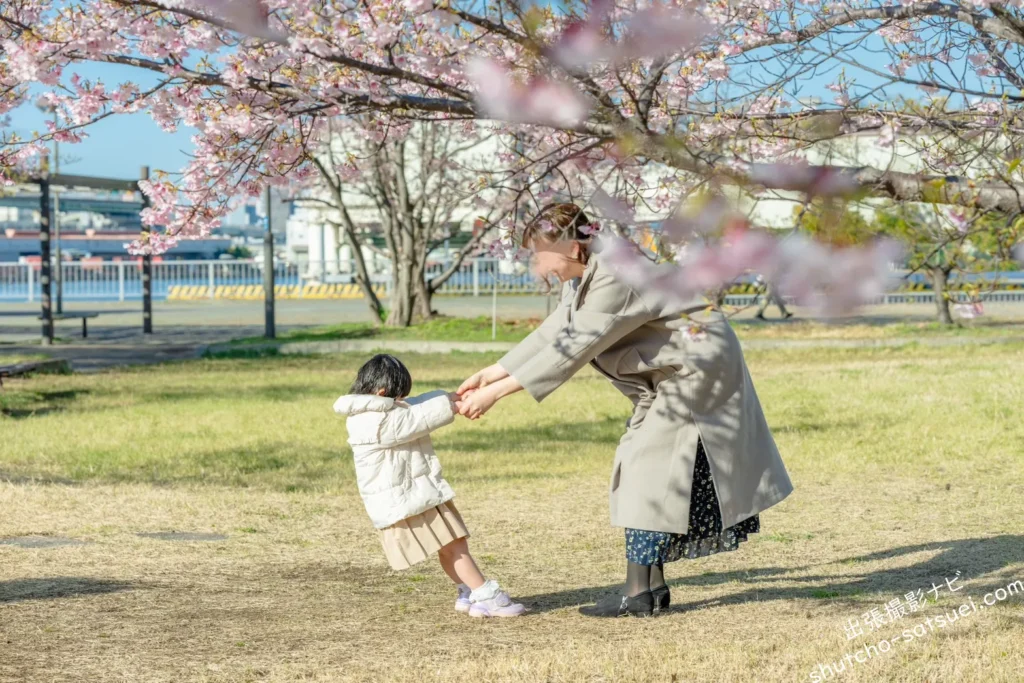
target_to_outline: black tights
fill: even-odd
[[[663,564],[643,565],[632,562],[627,562],[626,595],[634,597],[649,590],[665,587]]]

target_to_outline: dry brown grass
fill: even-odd
[[[623,568],[621,532],[607,525],[606,484],[615,433],[626,408],[604,381],[588,373],[539,407],[520,395],[480,424],[460,424],[438,435],[437,444],[474,537],[470,544],[483,566],[533,609],[525,619],[480,622],[452,612],[452,588],[434,563],[399,573],[389,572],[344,464],[343,430],[322,405],[360,359],[354,357],[201,363],[87,377],[38,377],[13,389],[32,394],[0,428],[0,537],[45,534],[88,540],[81,546],[37,550],[0,545],[0,681],[550,681],[808,681],[813,667],[922,622],[1024,576],[1024,484],[1020,476],[1023,347],[977,349],[762,352],[747,356],[797,491],[762,517],[762,531],[737,551],[668,567],[676,609],[654,620],[594,620],[578,614],[577,607],[617,588]],[[1021,681],[1024,602],[1020,595],[862,664],[855,664],[838,678],[851,681]],[[964,589],[869,636],[847,641],[846,620],[959,572]],[[487,359],[469,356],[409,360],[423,386],[448,385]],[[275,449],[287,424],[292,430],[286,464],[245,470],[245,447]],[[169,530],[223,532],[227,542],[185,543],[141,539],[136,533]],[[335,449],[336,462],[301,454]],[[210,390],[227,382],[234,397]],[[134,446],[145,435],[153,452]]]

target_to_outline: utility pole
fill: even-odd
[[[148,249],[142,258],[142,272],[141,277],[143,304],[143,334],[153,334],[152,315],[152,255]],[[150,170],[148,166],[142,166],[140,174],[140,180],[149,180]],[[139,191],[142,197],[143,207],[146,208],[150,205],[147,196],[140,189]],[[150,235],[150,228],[143,223],[142,230],[144,238]]]
[[[271,339],[276,338],[275,321],[275,283],[274,260],[274,241],[272,229],[272,198],[271,189],[268,184],[265,193],[265,205],[264,256],[263,280],[265,300],[265,337]]]
[[[53,232],[55,259],[56,263],[55,270],[56,304],[56,313],[59,315],[63,314],[63,266],[61,242],[60,194],[54,186],[53,191]],[[55,138],[54,143],[54,175],[60,175],[59,143]],[[57,124],[57,113],[54,109],[54,123]]]
[[[60,204],[59,193],[56,186],[51,185],[50,190],[52,197],[52,219],[51,224],[53,253],[56,263],[56,269],[53,274],[53,279],[56,291],[56,313],[59,315],[63,313],[63,276],[61,242]],[[59,125],[57,108],[48,102],[43,97],[36,102],[36,107],[45,113],[51,113],[53,116],[55,131]],[[52,168],[52,173],[55,177],[60,174],[59,143],[55,137]]]
[[[54,336],[53,317],[51,295],[51,277],[50,208],[50,184],[48,168],[44,163],[44,171],[40,183],[40,226],[41,266],[40,276],[42,307],[42,345],[52,345]]]

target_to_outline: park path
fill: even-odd
[[[111,368],[200,359],[208,349],[215,352],[227,348],[223,343],[240,336],[258,336],[262,330],[235,327],[211,329],[182,328],[163,331],[154,338],[143,338],[141,334],[98,335],[84,343],[72,343],[43,347],[35,343],[8,344],[0,345],[0,364],[6,356],[44,355],[51,358],[67,360],[75,372],[95,372]],[[462,352],[500,353],[510,349],[516,344],[499,342],[452,342],[408,340],[346,340],[342,341],[275,343],[252,345],[250,349],[274,347],[286,355],[386,351],[396,353],[439,353]],[[870,339],[755,339],[741,341],[745,350],[836,348],[852,349],[867,348],[896,348],[914,344],[929,347],[954,347],[1017,343],[1024,343],[1024,336],[1000,336],[996,337],[957,337]]]
[[[89,339],[81,340],[78,322],[57,323],[57,333],[65,342],[49,347],[40,347],[36,305],[6,304],[0,314],[0,365],[5,357],[42,355],[67,360],[75,371],[90,372],[116,367],[189,360],[201,357],[205,351],[242,337],[257,337],[263,334],[263,310],[261,302],[216,301],[212,302],[157,302],[154,307],[155,335],[143,335],[140,328],[141,316],[133,304],[73,304],[67,308],[100,311],[100,317],[89,323]],[[745,349],[852,348],[900,347],[912,343],[939,347],[1024,342],[1024,337],[1011,332],[1004,336],[992,337],[970,336],[903,337],[878,339],[749,339],[742,342]],[[294,342],[281,347],[283,353],[361,352],[386,349],[396,352],[501,352],[513,345],[489,343],[354,340],[341,342]],[[366,309],[361,301],[304,300],[279,302],[277,321],[278,332],[368,319]],[[895,305],[868,309],[848,323],[887,324],[895,322],[917,322],[930,320],[931,307]],[[543,318],[550,303],[545,297],[524,296],[499,298],[498,315],[502,318]],[[436,307],[444,314],[456,316],[489,316],[491,303],[485,298],[438,298]],[[1019,325],[1024,307],[1017,304],[992,309],[991,313]],[[749,317],[748,311],[738,317]]]

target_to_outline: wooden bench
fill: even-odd
[[[51,319],[55,322],[66,320],[81,319],[82,323],[82,337],[87,339],[87,320],[91,318],[97,318],[100,314],[97,312],[67,312],[59,314],[54,313]],[[41,320],[44,318],[40,315],[37,319]]]
[[[34,373],[64,373],[69,372],[70,368],[68,361],[61,359],[49,359],[45,360],[25,362],[17,364],[5,366],[0,366],[0,387],[2,387],[4,378],[16,377],[28,375]]]

